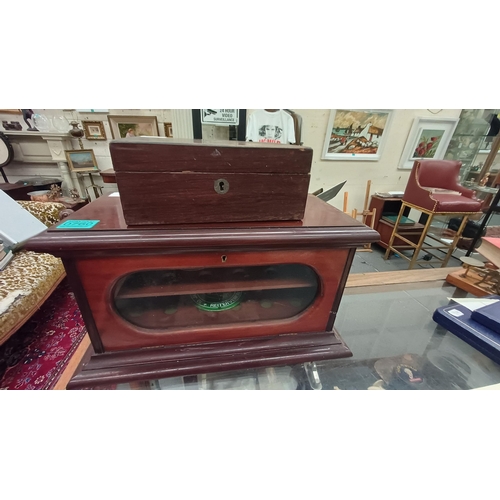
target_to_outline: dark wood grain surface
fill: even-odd
[[[312,159],[312,148],[274,144],[221,141],[212,142],[189,140],[179,141],[166,138],[139,138],[110,142],[110,150],[117,183],[121,196],[124,216],[128,225],[178,224],[190,223],[293,220],[302,220],[307,197]]]
[[[312,148],[302,146],[232,141],[203,140],[159,138],[144,138],[126,139],[111,141],[109,146],[115,172],[215,172],[238,173],[276,173],[309,174],[311,167],[313,152]]]
[[[223,222],[301,220],[304,214],[309,183],[309,175],[237,173],[217,171],[212,173],[169,173],[123,172],[117,171],[116,176],[122,202],[124,217],[128,225],[159,225],[170,224]],[[220,194],[214,189],[214,185],[220,178],[222,183],[230,186],[226,193]]]

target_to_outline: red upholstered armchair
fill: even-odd
[[[409,270],[413,268],[418,257],[420,250],[436,250],[444,248],[449,249],[444,259],[434,254],[427,252],[438,261],[442,262],[442,267],[446,266],[458,242],[470,215],[480,212],[482,201],[476,199],[473,191],[462,186],[458,182],[461,162],[448,160],[417,160],[414,164],[403,196],[401,209],[397,220],[385,255],[386,260],[393,252],[410,261]],[[463,216],[462,223],[452,243],[448,244],[428,233],[435,215]],[[408,213],[411,208],[429,215],[417,244],[404,237],[404,231],[399,226],[401,216]],[[411,259],[396,249],[393,242],[397,239],[402,240],[407,244],[397,248],[414,248],[414,253]],[[424,246],[426,236],[435,240],[441,245],[434,245]]]
[[[444,160],[421,160],[415,162],[402,199],[409,204],[436,213],[460,213],[465,212],[474,213],[480,211],[481,201],[475,198],[474,191],[461,186],[458,182],[460,168],[462,164],[460,161]],[[460,192],[460,195],[435,192],[438,189]]]

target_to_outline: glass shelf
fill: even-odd
[[[444,158],[450,160],[457,160],[462,162],[462,167],[460,171],[460,182],[465,186],[469,186],[480,181],[477,177],[481,171],[485,159],[494,138],[487,135],[491,127],[491,119],[492,115],[498,115],[500,110],[488,109],[477,109],[475,110],[463,110],[460,116],[460,120],[449,144]]]

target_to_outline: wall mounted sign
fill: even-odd
[[[202,124],[207,124],[223,126],[235,125],[239,125],[239,109],[201,109],[201,120]]]

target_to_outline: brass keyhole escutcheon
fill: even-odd
[[[214,190],[219,194],[224,194],[228,192],[229,188],[229,183],[227,180],[223,179],[217,179],[214,183]]]

